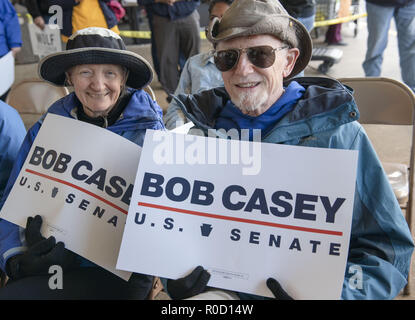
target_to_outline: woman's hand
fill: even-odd
[[[76,258],[77,255],[66,249],[63,242],[56,243],[56,239],[52,236],[46,239],[42,235],[40,231],[42,223],[42,218],[38,215],[33,218],[28,216],[26,225],[25,236],[28,249],[23,254],[19,254],[8,259],[6,265],[6,274],[12,279],[17,279],[29,276],[42,275],[48,275],[50,266],[55,265],[59,265],[63,270],[67,270],[77,265]]]

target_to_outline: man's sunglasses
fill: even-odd
[[[254,47],[240,49],[231,49],[216,51],[214,54],[214,62],[216,66],[221,72],[225,72],[231,70],[238,63],[240,56],[242,52],[246,52],[248,58],[251,63],[255,66],[261,68],[267,68],[273,65],[275,58],[275,52],[283,49],[290,48],[287,46],[277,48],[273,48],[269,46],[258,46]]]

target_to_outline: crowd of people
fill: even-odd
[[[146,129],[169,130],[191,120],[195,128],[207,135],[209,130],[261,130],[261,142],[321,148],[355,150],[359,152],[350,243],[346,266],[359,266],[364,276],[361,288],[347,286],[351,274],[345,274],[341,299],[394,299],[406,285],[414,246],[411,233],[373,147],[358,121],[359,112],[351,91],[333,78],[302,77],[312,55],[311,32],[315,14],[314,0],[211,0],[206,36],[212,45],[212,51],[200,54],[198,0],[137,0],[146,8],[152,33],[153,66],[142,57],[128,50],[119,34],[115,13],[111,9],[109,0],[27,0],[27,7],[39,27],[43,28],[50,18],[48,7],[56,4],[63,8],[62,40],[66,43],[66,50],[45,57],[39,63],[39,77],[55,86],[71,86],[71,93],[52,104],[48,110],[27,132],[16,110],[4,103],[0,102],[0,211],[6,201],[47,114],[55,114],[105,128],[142,147]],[[128,282],[67,249],[53,237],[46,238],[41,234],[42,218],[35,212],[27,212],[26,229],[0,218],[0,269],[8,278],[7,284],[0,288],[0,299],[146,299],[152,289],[154,276],[134,273]],[[415,73],[414,52],[415,1],[385,0],[380,3],[367,2],[369,37],[364,69],[368,76],[379,76],[382,57],[387,42],[378,34],[386,34],[385,21],[394,17],[397,23],[401,66],[405,73],[404,81],[414,90]],[[210,275],[205,266],[199,266],[188,275],[179,279],[163,279],[165,291],[173,299],[242,299],[259,298],[239,292],[231,292],[208,287]],[[0,48],[2,56],[10,51],[14,53],[22,46],[20,30],[16,27],[17,15],[9,0],[1,0]],[[156,75],[171,101],[166,114],[144,89]],[[64,270],[64,290],[49,290],[48,285],[48,267],[59,264]],[[263,280],[276,299],[294,299],[278,284],[278,279],[269,278]],[[384,15],[382,31],[376,20],[380,11]]]

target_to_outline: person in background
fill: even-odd
[[[174,93],[177,87],[180,76],[180,66],[181,54],[185,61],[192,56],[199,53],[200,49],[199,20],[200,18],[197,9],[200,4],[200,0],[138,0],[138,4],[143,5],[148,13],[151,17],[152,36],[152,42],[155,46],[151,52],[156,54],[156,59],[152,59],[158,62],[159,75],[159,80],[164,90],[168,95]]]
[[[364,62],[362,64],[366,77],[377,77],[381,75],[381,71],[383,59],[383,53],[387,46],[389,32],[391,20],[394,18],[397,32],[400,68],[403,82],[411,88],[415,93],[415,0],[369,0],[366,1],[367,23],[368,34],[367,43],[367,49]]]
[[[342,24],[340,23],[338,24],[330,25],[327,30],[326,33],[325,38],[325,42],[329,45],[335,45],[344,46],[348,44],[344,42],[343,43],[341,32]]]
[[[313,29],[316,11],[316,7],[315,0],[282,0],[281,3],[290,15],[300,21],[306,28],[309,32]]]
[[[0,58],[6,55],[11,51],[14,58],[16,58],[17,53],[21,51],[22,43],[22,36],[17,14],[15,9],[9,0],[0,0]],[[0,100],[5,101],[7,96],[10,89],[9,88],[0,98]]]
[[[310,33],[314,26],[315,17],[316,13],[316,7],[315,0],[281,0],[281,3],[290,15],[295,18],[303,24]],[[297,75],[298,78],[304,76],[304,70]]]
[[[359,112],[351,91],[335,79],[316,77],[294,77],[307,66],[312,54],[312,41],[309,33],[302,23],[291,17],[277,0],[235,0],[220,20],[212,19],[206,35],[215,48],[214,60],[217,67],[222,73],[224,87],[206,90],[194,95],[179,95],[177,99],[184,114],[195,126],[197,133],[212,137],[224,138],[223,131],[248,129],[252,141],[253,129],[260,130],[261,142],[279,144],[336,149],[358,150],[358,158],[350,242],[341,296],[342,299],[394,299],[406,285],[414,246],[409,228],[378,157],[366,133],[358,121]],[[210,298],[247,299],[256,297],[241,293],[226,294],[223,290],[206,288],[210,275],[201,265],[184,278],[164,281],[167,292],[175,299],[197,298],[201,299]],[[278,284],[278,279],[264,278],[264,282],[277,299],[290,299],[289,295]],[[364,277],[361,287],[348,286],[354,274],[349,268],[360,268]]]
[[[179,83],[175,91],[174,95],[196,93],[216,87],[223,86],[223,81],[221,73],[216,67],[213,60],[213,49],[193,56],[187,60],[180,77]],[[185,117],[176,101],[172,100],[169,105],[163,120],[167,129],[170,130],[187,122]],[[209,21],[216,17],[220,19],[228,8],[232,4],[233,0],[211,0],[209,6]]]
[[[34,24],[38,26],[39,28],[43,30],[44,29],[46,24],[48,24],[50,16],[48,0],[26,0],[26,6],[29,13],[32,16]]]
[[[3,196],[5,187],[11,173],[12,167],[24,138],[27,133],[22,120],[17,111],[13,108],[2,101],[0,101],[0,198]]]
[[[26,130],[23,122],[19,114],[15,109],[2,101],[0,101],[0,199],[2,198],[6,185],[11,173],[13,165],[17,157],[21,145],[26,135]],[[0,286],[2,285],[4,272],[0,271]]]
[[[13,56],[16,57],[16,54],[21,51],[22,44],[22,40],[21,31],[19,23],[17,14],[15,9],[9,0],[0,0],[0,57],[2,57],[10,51],[12,51]]]
[[[109,8],[108,4],[111,0],[48,0],[48,6],[57,5],[63,9],[63,25],[61,31],[62,41],[66,43],[69,36],[79,30],[90,27],[98,27],[107,28],[119,34],[118,23],[116,16],[113,11]]]
[[[162,110],[143,89],[153,80],[153,72],[149,63],[139,55],[126,50],[123,39],[111,30],[93,27],[80,30],[68,39],[66,51],[52,54],[42,59],[39,64],[39,74],[42,79],[57,86],[69,85],[73,87],[73,92],[52,104],[45,115],[29,129],[21,147],[0,203],[0,210],[8,196],[47,114],[51,113],[81,121],[104,128],[129,140],[142,147],[146,129],[164,130],[162,119]],[[153,277],[134,273],[128,282],[66,249],[62,242],[56,243],[54,236],[46,239],[40,233],[42,218],[34,212],[27,212],[27,225],[25,230],[10,222],[0,218],[0,267],[10,279],[4,288],[0,288],[0,300],[7,299],[145,299],[151,290]],[[49,277],[48,270],[51,265],[60,265],[63,270],[63,290],[50,290],[47,284]]]

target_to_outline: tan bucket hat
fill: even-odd
[[[312,52],[312,41],[309,33],[302,23],[290,16],[278,0],[235,0],[230,7],[224,14],[221,20],[214,18],[209,24],[206,34],[208,40],[215,45],[221,41],[243,36],[266,34],[274,35],[282,41],[300,50],[300,55],[289,77],[293,77],[305,69],[311,58]]]

